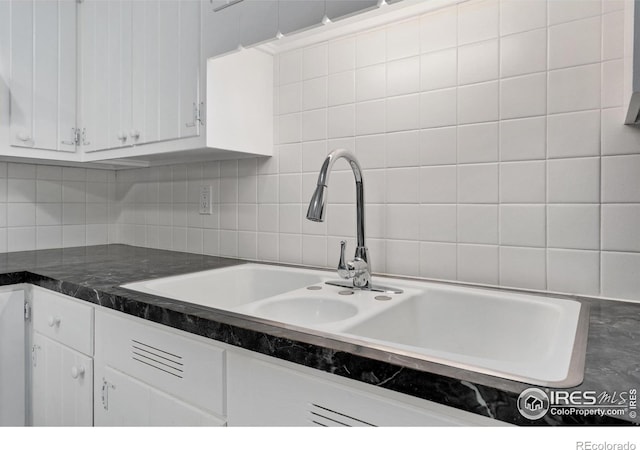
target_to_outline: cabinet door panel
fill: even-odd
[[[158,111],[159,115],[158,136],[159,140],[175,139],[180,136],[179,112],[180,108],[180,95],[179,91],[180,81],[179,55],[180,49],[179,18],[179,5],[177,0],[167,0],[158,3],[159,13],[159,29],[158,44],[160,49],[159,56],[158,73],[159,77],[158,84]]]
[[[95,426],[224,426],[224,421],[145,384],[136,379],[108,366],[101,366],[96,368],[95,395]]]
[[[158,47],[158,2],[152,1],[134,1],[133,6],[133,26],[132,45],[132,118],[133,128],[141,132],[137,144],[158,141],[158,78],[159,74],[158,63],[159,52]]]
[[[12,108],[11,113],[11,145],[75,152],[74,130],[76,126],[76,3],[72,0],[34,0],[28,1],[12,2],[11,13],[12,30],[11,47],[12,72],[11,77]]]
[[[22,291],[0,293],[0,422],[0,426],[25,426],[25,340],[24,317],[24,295]]]
[[[11,24],[20,24],[20,26],[11,26],[11,145],[33,147],[34,143],[33,136],[33,72],[34,68],[33,59],[33,45],[34,41],[33,24],[33,3],[26,1],[12,2],[11,15]]]
[[[32,357],[32,398],[33,426],[91,426],[93,422],[93,363],[92,359],[45,337],[36,332],[33,336]]]
[[[131,124],[130,104],[131,96],[131,2],[122,0],[108,1],[108,36],[107,49],[108,90],[109,98],[107,147],[112,148],[120,147],[130,143],[131,137],[129,135]]]
[[[127,143],[134,144],[139,140],[140,132],[133,128],[132,130],[132,30],[133,26],[132,19],[132,0],[121,0],[120,7],[120,17],[121,23],[120,38],[121,42],[120,49],[120,108],[118,125],[123,134],[128,136]]]
[[[109,80],[110,74],[108,70],[109,30],[109,3],[95,0],[87,0],[81,5],[80,34],[81,53],[80,84],[80,126],[86,130],[87,141],[83,143],[83,149],[87,152],[108,148],[109,144]]]
[[[193,0],[182,0],[180,4],[180,61],[179,65],[180,73],[180,138],[199,135],[200,124],[195,115],[195,108],[199,106],[200,54],[200,2]]]
[[[58,37],[58,2],[52,1],[36,0],[34,4],[34,71],[33,75],[34,85],[33,136],[35,147],[42,148],[57,149],[57,130],[58,70],[58,50],[59,46]],[[71,137],[72,133],[67,133],[67,140]]]
[[[131,111],[132,5],[131,0],[114,0],[106,2],[99,0],[88,0],[82,3],[81,25],[81,78],[80,101],[81,107],[80,116],[81,128],[86,129],[86,141],[83,145],[84,150],[88,152],[131,145]]]
[[[59,1],[59,32],[58,37],[59,41],[58,92],[58,131],[57,131],[59,150],[73,152],[77,149],[72,143],[74,138],[73,130],[77,123],[77,44],[77,10],[76,3],[72,0]]]

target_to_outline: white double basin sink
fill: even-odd
[[[328,337],[416,359],[543,386],[570,387],[582,383],[588,322],[588,307],[579,301],[516,292],[416,281],[385,278],[384,283],[403,290],[403,294],[384,294],[368,291],[357,291],[328,285],[323,282],[337,278],[328,272],[255,264],[245,264],[220,269],[127,284],[124,288],[262,319]]]

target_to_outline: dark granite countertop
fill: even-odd
[[[546,414],[542,419],[531,421],[521,416],[516,407],[518,395],[530,385],[439,364],[425,362],[316,335],[312,333],[222,311],[123,289],[118,286],[131,282],[199,271],[246,263],[241,260],[121,245],[96,246],[0,254],[0,284],[30,283],[105,307],[229,344],[345,377],[518,425],[621,425],[639,423],[638,418],[575,414],[563,415]],[[581,385],[570,390],[591,390],[611,393],[640,388],[640,304],[581,298],[580,301],[589,302],[591,307],[584,380]]]

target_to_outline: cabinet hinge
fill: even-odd
[[[62,144],[67,145],[79,146],[80,145],[90,145],[86,138],[86,128],[79,129],[81,128],[71,128],[71,134],[72,140],[65,140],[61,141]]]
[[[185,123],[185,126],[189,128],[190,127],[194,127],[198,124],[202,126],[203,124],[202,116],[203,102],[198,103],[194,102],[193,105],[193,121],[189,123]]]
[[[26,321],[29,321],[31,318],[31,307],[29,303],[25,301],[24,306],[24,317]]]
[[[108,412],[109,406],[109,390],[115,390],[116,386],[109,382],[104,378],[103,377],[103,382],[101,392],[101,398],[104,410]]]
[[[31,357],[32,361],[32,365],[34,368],[37,367],[37,358],[38,350],[42,349],[41,348],[39,345],[35,344],[34,344],[31,349],[32,353]]]
[[[75,146],[79,144],[80,140],[80,129],[78,128],[71,128],[71,140],[62,140],[61,143],[65,145],[71,145]]]

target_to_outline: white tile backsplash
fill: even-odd
[[[420,79],[420,86],[423,91],[428,91],[457,86],[457,47],[424,54],[420,58],[420,69],[419,73]]]
[[[409,94],[419,92],[420,88],[420,58],[417,56],[396,60],[386,64],[387,73],[386,76],[386,96],[393,96]]]
[[[600,243],[600,205],[549,205],[547,210],[548,234],[547,246],[552,248],[595,250],[599,249]]]
[[[520,288],[543,290],[546,288],[546,255],[544,249],[536,248],[527,248],[509,247],[505,246],[500,248],[499,261],[499,277],[501,285]]]
[[[499,85],[498,81],[491,81],[491,82],[462,86],[458,88],[457,97],[457,114],[458,124],[464,124],[493,121],[498,120],[499,116]]]
[[[17,251],[43,249],[90,244],[103,244],[115,241],[116,233],[117,208],[115,202],[116,193],[115,184],[116,178],[115,171],[12,163],[0,163],[0,227],[4,230],[0,234],[0,251]],[[121,186],[122,198],[132,199],[132,186],[127,182]],[[127,214],[131,222],[135,221],[135,214]]]
[[[355,69],[355,38],[351,37],[350,37],[329,42],[328,47],[328,70],[329,74],[332,74]]]
[[[457,45],[457,25],[458,17],[456,8],[446,8],[439,11],[425,15],[420,18],[420,42],[422,52],[429,52],[454,47]]]
[[[535,160],[544,159],[546,154],[546,117],[535,117],[530,118],[507,120],[500,121],[500,140],[499,144],[501,161]]]
[[[520,1],[500,1],[500,13],[501,17],[500,30],[501,35],[506,35],[545,27],[547,24],[547,2],[536,0],[524,0]]]
[[[549,71],[548,76],[548,113],[554,113],[567,112],[600,108],[601,97],[601,63]]]
[[[463,85],[498,79],[499,67],[499,39],[493,39],[487,41],[461,46],[458,49],[458,85]]]
[[[640,155],[630,155],[626,156],[620,156],[602,157],[602,203],[640,203],[640,170]]]
[[[355,198],[352,173],[340,161],[331,176],[326,223],[313,223],[303,218],[323,160],[335,147],[353,150],[365,171],[366,227],[374,271],[550,291],[640,300],[637,272],[640,265],[640,131],[622,124],[626,111],[624,43],[624,2],[580,0],[482,0],[460,3],[421,16],[279,54],[275,95],[280,106],[273,117],[279,132],[273,157],[164,168],[118,171],[114,202],[104,201],[104,184],[87,185],[88,171],[0,164],[0,248],[30,245],[3,239],[2,205],[11,236],[36,236],[37,245],[54,246],[72,243],[71,231],[80,231],[85,242],[104,238],[103,216],[113,217],[119,242],[287,263],[335,267],[340,239],[346,239],[352,251],[355,237]],[[214,186],[214,215],[196,215],[194,197],[202,179]],[[15,189],[18,181],[30,186],[35,179],[35,219],[28,208],[6,210],[32,194],[32,189]],[[63,225],[64,217],[75,222],[84,206],[87,222]],[[173,175],[179,173],[180,187],[172,185]]]
[[[458,150],[457,163],[463,163],[494,162],[498,161],[498,122],[487,123],[459,126],[457,130],[458,131],[457,140],[457,152]]]
[[[500,69],[502,77],[509,77],[545,71],[547,67],[547,36],[546,29],[542,28],[534,30],[503,37],[500,41]],[[504,3],[511,3],[513,2],[502,2]]]
[[[462,45],[468,43],[481,41],[497,37],[499,33],[499,0],[483,0],[462,4],[458,9],[458,45]]]
[[[600,61],[601,55],[601,17],[599,15],[591,18],[564,23],[549,27],[549,69],[556,69],[592,63]]]
[[[550,115],[547,120],[548,134],[548,158],[561,158],[587,156],[599,156],[601,147],[600,120],[600,110]]]
[[[500,81],[500,119],[509,119],[544,115],[546,112],[546,103],[547,81],[545,72],[528,75],[504,79]]]
[[[599,203],[600,199],[600,158],[573,158],[571,159],[565,159],[549,160],[547,164],[548,176],[547,185],[548,199],[549,203]]]

